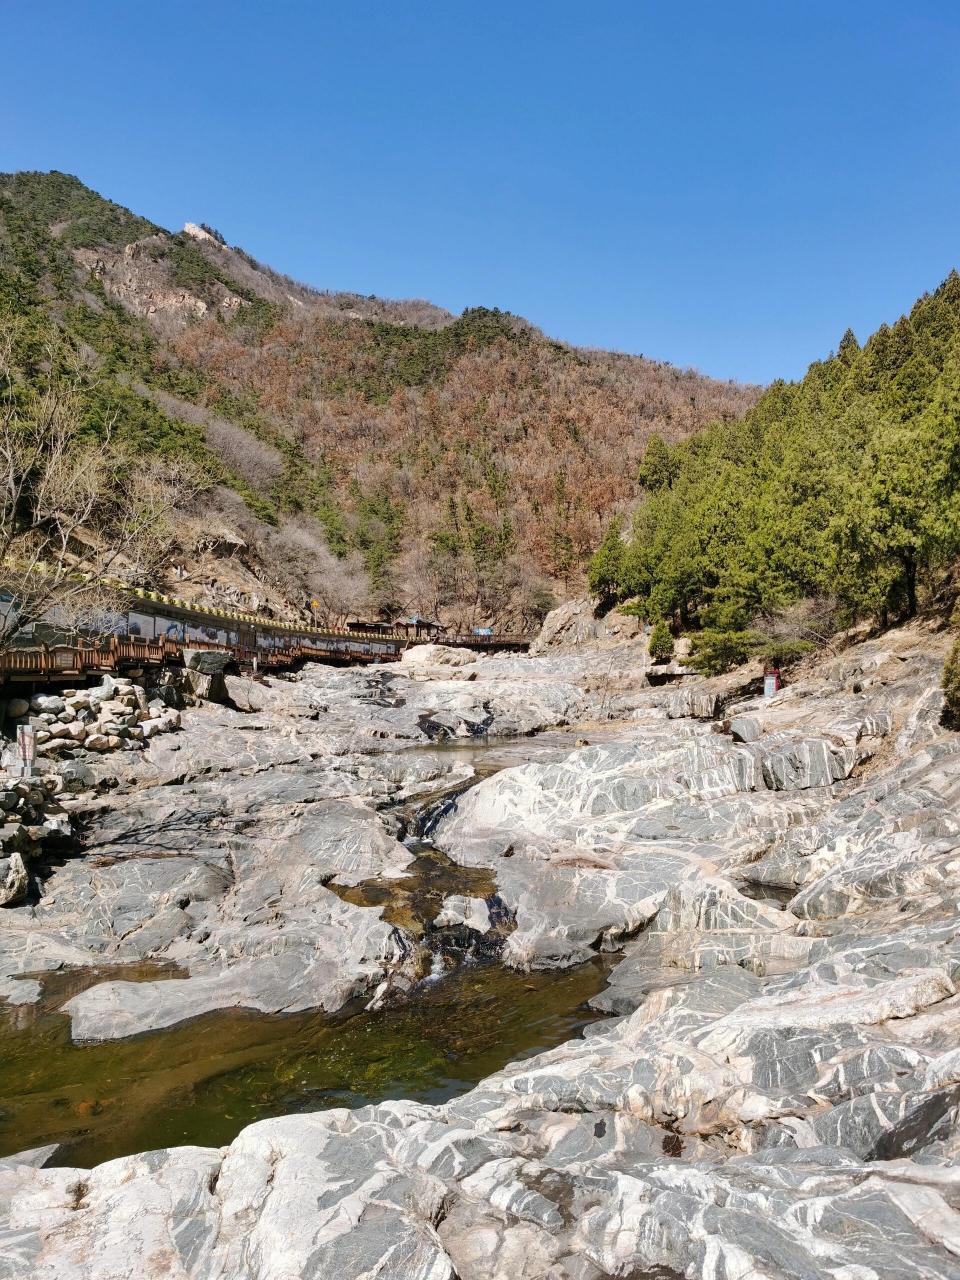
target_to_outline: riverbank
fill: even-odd
[[[353,1106],[356,1093],[323,1092],[316,1112],[261,1120],[232,1140],[116,1159],[86,1172],[7,1161],[0,1187],[8,1212],[7,1249],[22,1273],[123,1277],[161,1266],[172,1276],[597,1279],[633,1275],[954,1277],[957,1273],[960,962],[960,738],[940,726],[939,671],[946,639],[916,630],[890,634],[818,665],[772,700],[739,697],[732,681],[647,689],[637,648],[356,672],[307,671],[301,681],[234,690],[247,713],[208,709],[187,714],[182,734],[150,743],[92,824],[82,856],[55,869],[36,908],[8,911],[26,944],[5,954],[49,970],[64,939],[95,962],[174,961],[190,976],[135,983],[102,981],[66,1001],[74,1036],[137,1046],[125,1037],[233,1008],[335,1010],[358,998],[384,1018],[433,1019],[423,991],[425,930],[366,901],[364,886],[401,880],[418,855],[404,843],[403,802],[464,787],[474,765],[427,744],[440,735],[524,734],[566,724],[571,739],[477,782],[434,818],[432,844],[484,894],[455,894],[434,933],[483,925],[494,895],[507,925],[494,974],[512,1003],[503,1012],[505,1061],[528,973],[580,980],[597,953],[614,957],[609,984],[585,993],[607,1021],[483,1077],[464,1095]],[[586,723],[605,725],[600,740],[576,746]],[[465,968],[429,988],[470,979]]]

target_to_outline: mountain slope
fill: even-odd
[[[509,314],[475,307],[456,317],[423,301],[397,302],[310,289],[266,268],[208,227],[191,225],[175,235],[97,195],[66,174],[0,175],[0,318],[17,324],[17,350],[25,371],[52,340],[87,357],[91,430],[116,411],[118,428],[147,449],[189,453],[217,482],[202,512],[185,513],[180,591],[220,599],[260,596],[271,608],[296,611],[312,596],[331,612],[413,609],[470,625],[482,621],[529,623],[559,584],[576,584],[610,512],[637,496],[636,469],[651,432],[678,441],[714,419],[734,419],[753,403],[758,391],[637,357],[570,349]]]
[[[884,325],[862,346],[848,330],[833,357],[813,364],[799,383],[774,383],[741,421],[717,424],[673,448],[654,441],[640,471],[645,490],[627,547],[614,527],[591,566],[594,588],[612,598],[638,597],[645,614],[742,638],[754,620],[819,599],[818,613],[837,619],[912,617],[923,600],[944,592],[960,551],[960,277],[955,271],[892,326]]]

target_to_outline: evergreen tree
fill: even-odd
[[[675,452],[659,434],[654,433],[650,437],[640,464],[638,468],[637,481],[641,488],[651,492],[671,486],[678,470],[678,459]]]
[[[779,612],[800,599],[835,598],[840,619],[873,616],[884,622],[915,614],[922,597],[960,552],[960,276],[953,272],[937,291],[920,299],[907,317],[879,329],[861,348],[851,330],[844,334],[836,357],[813,364],[798,384],[774,383],[742,420],[716,423],[676,446],[652,436],[638,476],[640,500],[625,551],[617,545],[617,573],[609,572],[610,544],[605,539],[592,573],[610,589],[619,580],[619,597],[638,596],[646,613],[725,638],[707,646],[707,664],[721,667],[730,655],[751,648],[735,638],[749,632],[755,616]]]
[[[588,572],[588,583],[591,593],[600,599],[601,603],[606,604],[622,595],[624,590],[624,565],[626,548],[623,537],[621,517],[614,517],[600,546],[591,561]]]
[[[860,346],[852,329],[848,327],[843,336],[838,347],[837,356],[840,361],[848,366],[851,364],[860,351]]]
[[[652,660],[656,663],[669,661],[673,654],[674,648],[674,642],[668,626],[665,621],[661,620],[656,623],[652,630],[649,643],[649,650]]]

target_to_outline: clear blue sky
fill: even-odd
[[[430,299],[456,311],[473,304],[499,305],[572,342],[647,353],[719,375],[758,380],[794,375],[835,346],[848,323],[863,337],[885,319],[891,321],[960,262],[960,5],[954,0],[798,0],[608,0],[315,0],[181,0],[155,5],[107,0],[0,0],[0,168],[62,169],[169,228],[202,219],[268,263],[317,286]]]

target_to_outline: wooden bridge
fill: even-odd
[[[104,638],[58,637],[55,627],[39,627],[36,635],[19,637],[14,647],[0,653],[0,684],[77,682],[106,673],[128,673],[184,664],[184,652],[201,649],[229,653],[240,671],[268,671],[292,667],[306,661],[351,665],[398,660],[406,649],[427,641],[396,630],[323,629],[222,610],[205,610],[178,599],[139,590],[131,593],[127,611],[114,617],[114,632]],[[433,642],[485,652],[525,651],[531,638],[523,636],[441,635]]]

